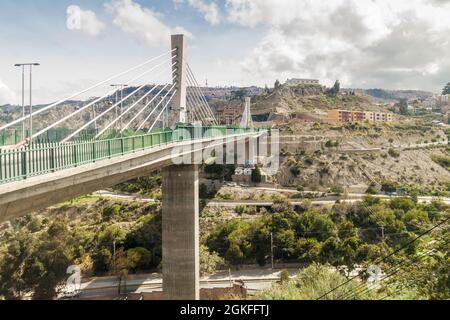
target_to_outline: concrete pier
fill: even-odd
[[[198,165],[179,165],[167,167],[163,171],[163,188],[162,192],[163,196],[162,240],[163,246],[163,280],[164,298],[167,300],[199,300],[200,284],[199,239],[199,199],[198,194],[199,190],[198,169]]]

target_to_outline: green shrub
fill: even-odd
[[[102,216],[104,221],[108,221],[112,220],[115,216],[117,216],[120,214],[121,206],[117,204],[113,204],[115,205],[108,206],[104,208],[102,212]]]
[[[388,154],[392,157],[394,158],[398,158],[400,157],[400,153],[391,148],[391,149],[388,150]]]

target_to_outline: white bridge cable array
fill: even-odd
[[[191,122],[200,121],[202,121],[202,117],[198,115],[197,111],[195,107],[192,103],[189,94],[187,96],[187,107],[188,113],[191,117]]]
[[[152,93],[157,87],[157,85],[154,85],[151,89],[140,98],[117,117],[98,133],[95,138],[98,138],[112,126],[120,120],[129,112],[134,109],[137,105]],[[162,73],[166,72],[166,70],[162,70],[163,71],[158,74],[159,77]],[[172,77],[176,70],[175,68],[172,72]],[[172,68],[174,67],[176,63],[172,64]],[[143,107],[141,110],[145,110]],[[122,133],[125,130],[121,130]]]
[[[197,105],[199,109],[199,112],[203,118],[198,120],[203,120],[210,123],[211,124],[216,124],[213,119],[215,118],[208,112],[208,108],[202,100],[198,96],[198,90],[196,95],[195,86],[195,85],[189,76],[188,78],[187,76],[188,90],[188,97],[190,97],[191,103],[191,109],[196,110],[195,106]],[[194,92],[190,93],[189,89]],[[188,102],[189,104],[189,99]]]
[[[146,103],[146,104],[121,130],[121,134],[122,133],[129,128],[132,123],[151,105],[156,99],[170,84],[166,84],[150,101]],[[175,81],[175,77],[171,80]],[[151,112],[151,113],[152,114],[154,111]],[[173,71],[172,75],[174,73]]]
[[[110,77],[109,78],[98,83],[88,88],[76,93],[69,96],[56,102],[45,107],[37,110],[32,113],[15,120],[1,127],[0,128],[0,132],[15,125],[27,120],[31,117],[36,116],[57,106],[65,102],[83,94],[92,90],[100,86],[108,83],[113,80],[118,78],[131,72],[141,68],[148,64],[176,51],[178,49],[174,49],[169,51],[142,63],[125,71]]]
[[[197,114],[197,120],[199,121],[203,121],[208,123],[212,122],[210,118],[205,111],[204,107],[199,101],[197,97],[196,97],[191,93],[188,91],[190,90],[192,85],[191,85],[188,80],[187,97],[187,104],[190,109]]]
[[[189,64],[187,64],[187,71],[188,79],[190,76],[192,80],[195,85],[194,88],[198,90],[197,91],[199,94],[200,99],[203,101],[209,112],[209,113],[214,121],[215,124],[218,124],[217,120],[214,115],[211,108],[204,95],[199,85],[191,68]]]
[[[62,141],[62,143],[66,143],[67,142],[91,125],[108,113],[113,110],[138,92],[142,90],[146,85],[147,84],[144,84],[139,87],[127,96],[113,105],[109,108],[86,123],[81,127],[67,137]]]
[[[172,95],[163,108],[156,118],[152,125],[148,131],[147,134],[150,134],[156,124],[160,118],[161,116],[167,108],[170,103],[177,92],[177,90],[175,90]]]
[[[159,107],[162,103],[172,91],[175,88],[176,84],[175,82],[166,94],[159,102],[152,111],[145,119],[140,125],[136,131],[136,132],[142,129],[146,122],[150,119],[153,114]]]
[[[208,107],[200,97],[199,99],[199,93],[193,80],[192,81],[188,72],[187,74],[187,82],[189,86],[193,93],[192,94],[193,99],[195,100],[198,106],[203,112],[205,119],[205,120],[209,118],[214,119],[214,117],[211,118],[211,115],[208,110]],[[210,120],[210,122],[214,123],[215,122]]]
[[[64,122],[94,105],[112,95],[117,89],[113,89],[101,97],[93,101],[79,109],[52,124],[44,129],[43,129],[32,136],[32,139],[35,139],[49,130]],[[155,70],[160,67],[166,63],[171,60],[166,60],[161,63],[144,72],[132,79],[127,81],[126,84],[127,85],[131,84],[140,79],[149,73]],[[165,70],[160,73],[156,76],[159,77]],[[21,145],[27,141],[25,140],[20,143]]]

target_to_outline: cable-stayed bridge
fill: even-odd
[[[147,174],[154,170],[163,169],[163,267],[164,291],[167,299],[199,299],[199,231],[198,166],[204,158],[213,155],[218,163],[255,163],[259,156],[268,157],[270,130],[257,129],[243,125],[236,127],[225,127],[219,125],[186,59],[186,44],[184,35],[173,35],[171,50],[61,100],[30,112],[0,127],[0,132],[5,138],[0,149],[0,222],[10,219]],[[79,105],[71,113],[58,115],[58,108],[78,97],[103,90],[102,94]],[[36,128],[35,119],[48,113],[57,114],[57,119]],[[57,130],[75,119],[82,119],[77,128],[72,130]],[[248,101],[243,123],[252,125]],[[111,82],[124,79],[128,79],[111,89]],[[167,83],[157,81],[162,78],[168,79]],[[149,77],[155,84],[148,86]],[[27,123],[33,131],[27,130]],[[8,132],[15,132],[8,137]]]

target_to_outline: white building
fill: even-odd
[[[314,85],[318,85],[320,84],[319,80],[313,79],[302,79],[292,78],[294,79],[289,79],[286,81],[286,85],[289,86],[295,86],[309,84],[309,85],[313,84]]]

